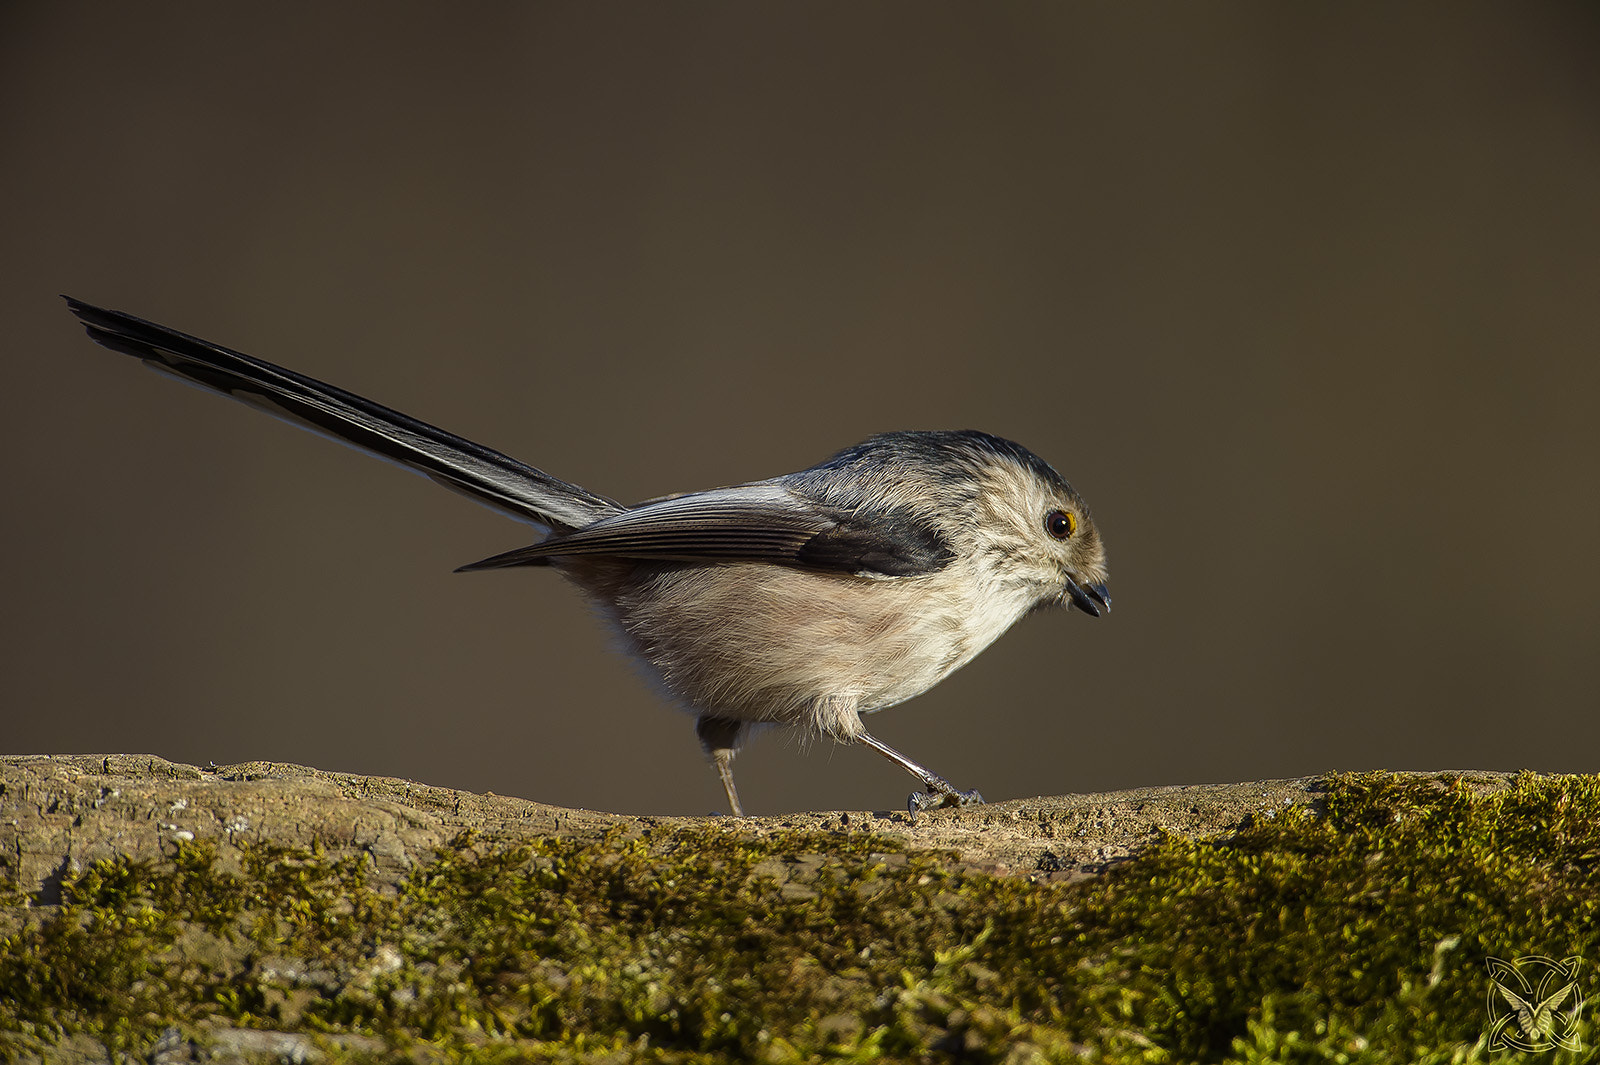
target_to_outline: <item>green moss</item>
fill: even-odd
[[[203,1034],[205,1022],[320,1035],[332,1060],[390,1057],[339,1037],[365,1034],[421,1060],[654,1060],[672,1062],[871,1060],[1051,1061],[1056,1060],[1387,1062],[1487,1060],[1486,958],[1541,954],[1599,962],[1600,777],[1522,778],[1500,792],[1478,796],[1468,786],[1374,775],[1330,780],[1320,814],[1293,808],[1216,842],[1170,838],[1098,878],[1062,886],[960,871],[946,853],[912,852],[862,834],[775,834],[752,839],[740,825],[508,847],[463,837],[395,889],[370,884],[359,861],[260,846],[226,869],[209,848],[184,844],[162,863],[104,862],[65,885],[60,910],[40,911],[0,944],[0,1031],[52,1038],[84,1032],[117,1048],[143,1052],[165,1028]]]

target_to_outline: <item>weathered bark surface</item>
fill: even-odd
[[[214,841],[222,858],[238,843],[261,841],[371,856],[379,879],[397,879],[466,829],[507,844],[546,835],[591,839],[619,826],[625,830],[715,824],[754,834],[797,829],[824,832],[869,832],[903,840],[909,847],[952,849],[963,863],[989,871],[1061,878],[1090,873],[1168,833],[1199,836],[1228,832],[1252,817],[1270,816],[1290,805],[1317,803],[1317,778],[1238,784],[1147,788],[1106,794],[1045,797],[928,813],[913,820],[903,812],[823,812],[743,819],[627,816],[560,808],[521,799],[438,788],[403,780],[323,771],[293,764],[257,762],[203,769],[144,755],[0,756],[0,866],[13,885],[45,905],[55,901],[61,879],[103,858],[157,858],[182,838]],[[1510,774],[1474,773],[1468,777],[1485,788],[1500,787]]]

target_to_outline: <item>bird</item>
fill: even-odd
[[[873,750],[917,778],[921,786],[906,802],[911,813],[984,802],[977,790],[964,790],[869,734],[861,717],[913,699],[968,662],[1024,616],[1050,606],[1073,607],[1094,618],[1110,610],[1105,545],[1082,497],[1053,467],[1018,443],[978,430],[907,430],[879,433],[805,470],[753,482],[664,496],[629,506],[320,380],[129,314],[62,297],[95,342],[178,379],[260,408],[287,421],[395,462],[541,531],[541,540],[457,568],[462,572],[534,566],[555,569],[596,605],[660,689],[695,717],[695,732],[737,818],[745,815],[733,777],[733,758],[755,727],[780,726]]]

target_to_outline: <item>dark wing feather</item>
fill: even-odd
[[[846,519],[832,529],[821,532],[807,542],[797,555],[796,562],[809,567],[893,576],[910,576],[932,572],[942,568],[955,557],[947,541],[935,528],[913,518],[890,514],[879,516],[869,522]]]
[[[598,555],[644,560],[698,563],[756,561],[857,574],[906,576],[938,570],[954,556],[935,530],[913,520],[890,517],[861,518],[822,507],[776,482],[760,482],[655,501],[596,522],[577,531],[555,535],[542,542],[462,567],[469,570],[543,564],[558,556]]]
[[[70,309],[80,318],[92,339],[110,349],[140,358],[157,370],[257,407],[284,420],[396,462],[513,517],[556,528],[576,528],[621,509],[620,504],[560,480],[508,456],[321,381],[122,312],[106,310],[67,297]]]

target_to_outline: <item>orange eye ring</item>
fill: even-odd
[[[1044,525],[1048,534],[1058,540],[1065,540],[1075,533],[1077,528],[1076,516],[1069,512],[1058,510],[1053,510],[1046,515]]]

